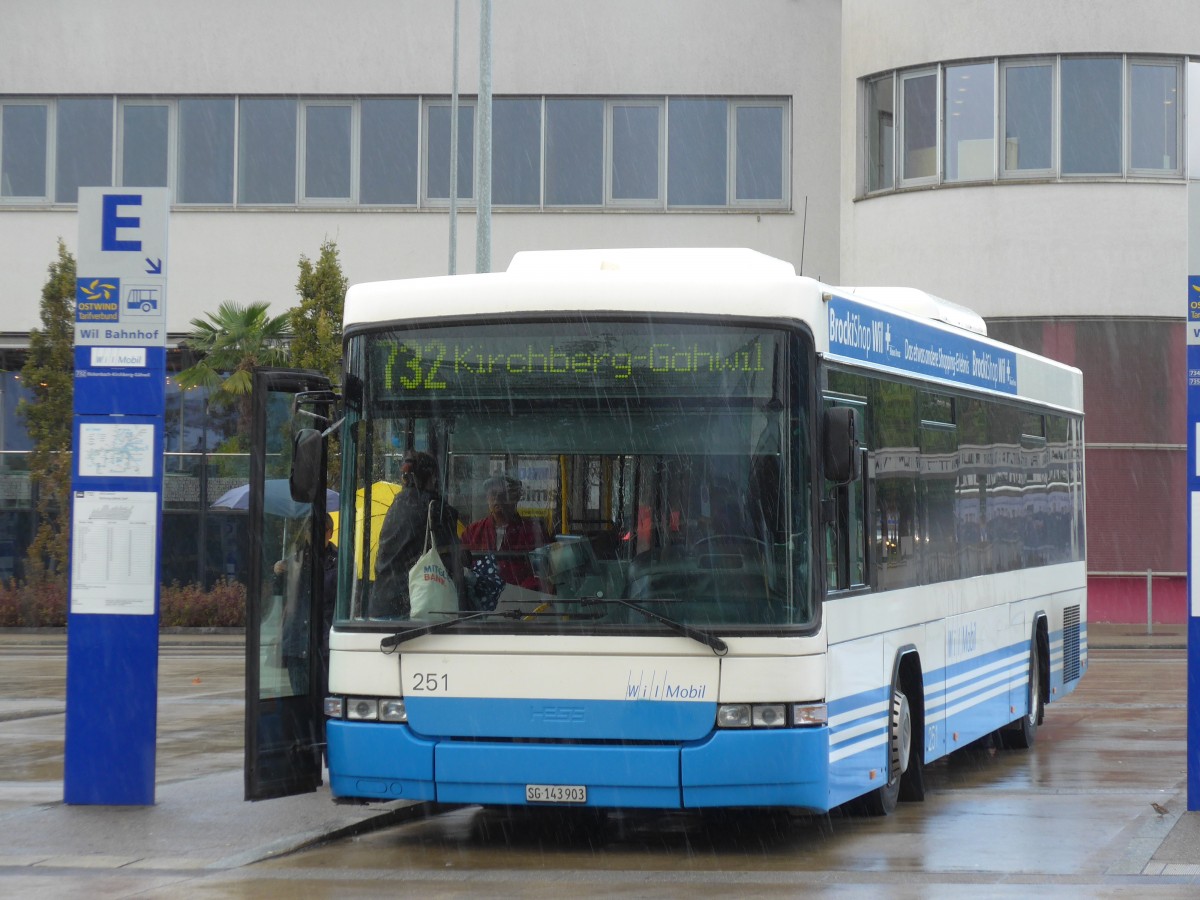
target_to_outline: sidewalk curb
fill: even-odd
[[[331,830],[316,830],[283,838],[269,844],[223,858],[207,865],[206,869],[234,869],[260,862],[279,858],[331,842],[369,833],[430,816],[453,807],[443,807],[433,802],[415,801],[410,805],[383,811],[377,815]]]

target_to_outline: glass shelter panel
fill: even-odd
[[[354,337],[350,343],[351,374],[365,384],[361,409],[350,408],[343,486],[356,492],[352,553],[343,553],[338,619],[352,625],[418,616],[407,595],[409,574],[428,534],[441,536],[443,562],[458,586],[457,612],[485,612],[482,628],[575,632],[591,629],[659,627],[629,604],[689,625],[750,628],[811,622],[807,423],[797,398],[807,397],[799,338],[769,328],[654,321],[569,321],[431,328]],[[431,480],[414,460],[426,452],[438,464]],[[442,515],[457,521],[453,529],[436,524]]]

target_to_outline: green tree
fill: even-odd
[[[27,582],[64,581],[69,570],[68,549],[73,414],[74,320],[76,260],[59,238],[57,259],[50,264],[40,303],[41,328],[31,330],[29,352],[21,373],[22,381],[33,399],[22,399],[18,408],[33,444],[30,460],[30,478],[37,486],[37,528],[28,552]]]
[[[289,310],[293,339],[290,345],[290,362],[293,367],[315,370],[327,376],[334,385],[339,384],[342,361],[342,327],[344,302],[348,281],[342,271],[336,242],[326,239],[322,244],[319,257],[315,264],[302,254],[298,265],[300,273],[296,285],[301,304]],[[333,434],[328,446],[328,483],[335,488],[340,482],[340,448],[337,436]]]
[[[340,382],[343,307],[348,281],[342,271],[336,242],[326,239],[322,244],[319,257],[315,264],[302,254],[298,265],[300,273],[296,286],[301,303],[289,311],[291,329],[293,337],[290,347],[290,362],[293,367],[312,369],[326,375],[335,383]]]
[[[288,360],[287,342],[291,336],[287,313],[272,317],[268,315],[269,303],[252,303],[246,306],[230,301],[223,302],[216,313],[192,320],[193,331],[182,342],[200,357],[195,364],[179,373],[177,380],[182,388],[205,387],[209,392],[209,403],[219,405],[237,403],[239,411],[237,429],[238,434],[237,449],[248,449],[247,441],[251,416],[252,369],[259,366],[285,366]]]

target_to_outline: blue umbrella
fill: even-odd
[[[309,513],[311,505],[292,500],[288,479],[270,479],[265,482],[264,502],[266,514],[289,518],[298,518]],[[249,483],[228,491],[212,504],[212,508],[244,510],[248,508],[250,489]],[[336,491],[326,489],[326,511],[338,510],[339,496]]]

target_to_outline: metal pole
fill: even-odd
[[[480,19],[480,82],[477,103],[478,174],[476,180],[477,216],[476,273],[491,272],[491,169],[492,67],[491,0],[481,0]]]
[[[1153,634],[1153,598],[1152,575],[1152,570],[1148,569],[1146,572],[1146,594],[1147,616],[1147,634]]]
[[[453,19],[453,59],[451,121],[449,224],[449,247],[448,274],[452,275],[456,274],[457,221],[458,123],[459,93],[458,81],[459,65],[459,10],[460,0],[454,0]]]

